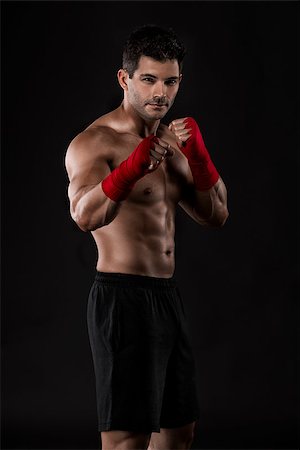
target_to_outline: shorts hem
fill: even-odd
[[[187,418],[183,418],[171,420],[163,422],[159,425],[148,425],[138,424],[140,425],[134,424],[126,424],[121,422],[115,423],[117,422],[103,422],[98,425],[98,432],[113,431],[128,431],[140,433],[146,433],[146,434],[150,433],[155,432],[159,433],[161,428],[167,428],[167,429],[183,427],[184,426],[197,421],[200,417],[199,413],[195,413]]]
[[[120,422],[116,423],[112,422],[108,422],[106,423],[102,423],[98,424],[98,431],[100,432],[111,431],[126,431],[149,434],[153,432],[160,432],[160,428],[162,428],[158,425],[144,425],[140,424],[140,425],[125,424]]]
[[[199,413],[194,413],[196,414],[192,415],[187,418],[183,418],[175,420],[171,420],[163,422],[161,422],[160,427],[161,428],[177,428],[182,427],[189,424],[197,421],[200,417]]]

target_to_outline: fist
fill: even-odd
[[[168,157],[173,156],[174,152],[174,149],[172,149],[171,145],[165,141],[154,136],[153,141],[154,145],[150,149],[150,160],[151,162],[149,166],[148,165],[148,170],[151,171],[156,170],[160,164],[164,161],[164,159]]]
[[[204,143],[201,133],[196,121],[190,117],[178,119],[171,122],[169,129],[175,134],[177,143],[181,151],[187,158],[193,177],[196,189],[200,191],[205,191],[211,189],[220,177],[212,161]]]
[[[186,117],[186,118],[177,119],[172,121],[169,126],[168,128],[175,134],[177,143],[180,148],[185,146],[186,141],[192,136],[192,129],[189,125],[189,122],[188,124],[190,118]]]
[[[190,162],[200,162],[200,160],[207,160],[207,150],[204,143],[202,135],[196,121],[191,117],[186,117],[186,118],[174,120],[169,126],[169,128],[176,136],[177,144],[181,150]]]

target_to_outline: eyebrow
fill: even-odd
[[[140,74],[140,77],[150,77],[156,79],[158,78],[155,75],[146,73],[144,74]],[[172,76],[165,79],[166,80],[177,80],[180,78],[177,76]]]

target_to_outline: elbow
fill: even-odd
[[[212,214],[210,218],[204,219],[201,220],[200,224],[210,228],[220,228],[224,226],[226,222],[229,215],[227,208],[223,208],[223,209],[218,211],[218,213]]]
[[[215,217],[213,217],[211,222],[210,225],[217,228],[220,228],[224,226],[228,218],[229,214],[228,210],[225,206],[224,209],[218,213]]]
[[[95,223],[87,218],[83,217],[77,217],[74,219],[79,228],[84,232],[90,232],[102,227],[104,224]]]
[[[90,232],[100,228],[107,224],[100,222],[99,224],[99,220],[97,221],[96,221],[89,217],[82,215],[84,216],[76,216],[74,220],[80,229],[85,232]]]
[[[72,218],[79,228],[84,232],[92,231],[90,229],[89,222],[84,216],[74,213],[71,212],[71,214]]]
[[[76,218],[75,221],[78,227],[84,232],[86,232],[93,231],[93,230],[89,222],[81,218]]]
[[[110,215],[106,213],[102,213],[101,215],[99,211],[92,213],[84,209],[80,210],[78,207],[73,213],[71,212],[72,217],[75,222],[82,231],[86,232],[90,232],[103,227],[110,224],[114,218],[116,214]]]
[[[220,222],[219,227],[223,227],[225,224],[228,218],[229,214],[228,210],[224,216],[223,217],[221,221],[220,219]]]
[[[70,209],[72,218],[81,230],[85,232],[94,231],[107,225],[109,225],[116,216],[118,211],[118,206],[116,209],[115,204],[111,206],[111,201],[107,200],[107,202],[97,207],[93,207],[83,202],[77,202],[76,204],[72,204]]]
[[[80,229],[84,232],[90,232],[102,227],[106,223],[99,223],[99,220],[96,222],[91,215],[84,211],[85,210],[81,211],[77,208],[75,210],[71,211],[71,216],[72,218]]]

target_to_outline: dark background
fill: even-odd
[[[179,209],[177,220],[176,275],[186,306],[197,366],[201,415],[193,448],[297,448],[297,389],[296,214],[296,147],[297,133],[296,110],[296,26],[299,4],[292,2],[144,2],[2,2],[2,349],[2,448],[98,448],[94,376],[86,324],[87,296],[95,274],[96,249],[91,236],[79,230],[69,216],[64,156],[70,140],[94,119],[119,105],[122,95],[115,73],[121,65],[122,44],[134,26],[148,23],[173,27],[188,47],[180,93],[165,122],[188,115],[196,117],[209,151],[227,186],[230,216],[224,228],[212,231],[201,228]]]

